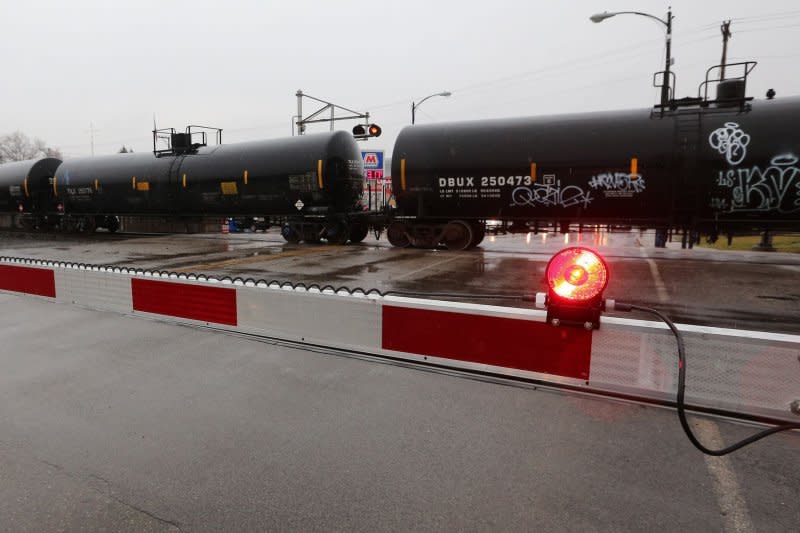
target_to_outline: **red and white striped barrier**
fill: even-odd
[[[343,289],[296,286],[274,282],[225,278],[220,280],[199,275],[0,257],[0,290],[113,312],[149,316],[184,323],[208,325],[251,334],[431,364],[526,379],[598,393],[659,402],[673,402],[677,383],[676,343],[665,324],[605,316],[601,330],[552,327],[546,323],[544,311],[381,295]],[[687,347],[687,402],[693,406],[718,412],[796,422],[800,417],[791,410],[793,403],[800,401],[800,336],[694,326],[680,325]]]
[[[34,295],[55,298],[56,292],[54,273],[52,269],[33,268],[20,266],[0,264],[0,290]]]

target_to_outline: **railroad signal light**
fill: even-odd
[[[608,267],[603,258],[592,250],[582,247],[571,247],[560,251],[550,259],[546,268],[545,275],[548,286],[548,291],[545,301],[548,323],[555,325],[575,325],[591,329],[599,329],[600,313],[604,308],[603,292],[608,284]]]
[[[364,125],[358,124],[353,129],[353,134],[356,139],[364,139],[372,137],[377,137],[381,135],[382,131],[379,125],[373,124]]]

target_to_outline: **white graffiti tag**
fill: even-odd
[[[721,188],[730,190],[729,200],[725,198],[712,198],[711,208],[731,212],[763,212],[776,211],[780,213],[789,213],[800,211],[800,169],[797,157],[791,154],[784,154],[772,157],[769,168],[762,168],[757,166],[719,171],[716,185]]]
[[[742,162],[746,155],[746,148],[750,141],[750,135],[744,132],[737,123],[731,122],[726,122],[723,126],[713,131],[709,136],[709,142],[712,148],[724,155],[729,164],[736,165]]]
[[[511,196],[512,206],[526,206],[562,207],[565,208],[579,206],[586,208],[592,200],[591,191],[585,191],[579,187],[574,185],[569,185],[562,188],[560,179],[553,184],[549,183],[543,184],[536,183],[529,187],[522,186],[514,189]]]
[[[600,189],[608,192],[631,193],[641,193],[646,189],[645,181],[640,174],[633,174],[621,172],[612,173],[608,172],[595,175],[590,178],[588,185],[593,189]]]

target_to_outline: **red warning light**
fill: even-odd
[[[567,281],[573,285],[581,285],[585,283],[588,278],[588,274],[584,268],[579,265],[574,265],[568,269],[565,278]]]
[[[382,131],[381,127],[376,124],[360,125],[360,124],[353,127],[353,134],[355,138],[360,140],[365,139],[372,137],[377,137],[381,135]]]
[[[603,294],[608,282],[608,268],[604,260],[597,254],[588,248],[578,247],[571,247],[563,250],[551,258],[546,269],[546,278],[552,293],[561,298],[575,302],[586,302]]]
[[[571,247],[562,250],[552,257],[546,268],[545,275],[549,290],[543,305],[547,308],[547,322],[554,326],[578,326],[590,330],[599,328],[601,311],[605,308],[603,293],[607,285],[609,276],[607,265],[602,257],[590,249],[582,247]]]

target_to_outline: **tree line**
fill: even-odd
[[[0,163],[26,160],[46,157],[63,158],[62,152],[57,148],[49,147],[42,139],[36,138],[30,138],[22,132],[18,131],[7,135],[0,136]]]
[[[9,162],[29,160],[44,157],[50,157],[63,159],[63,154],[60,149],[48,146],[41,138],[31,138],[20,131],[15,132],[0,137],[0,164]],[[118,151],[118,153],[134,153],[133,148],[123,145]]]

